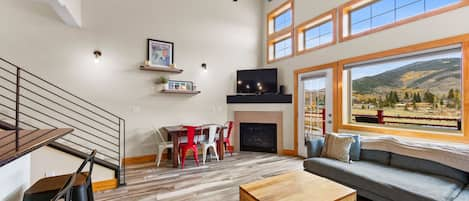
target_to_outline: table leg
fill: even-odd
[[[179,144],[178,139],[178,135],[177,133],[174,135],[172,135],[173,147],[172,154],[173,152],[172,156],[173,168],[177,168],[178,166]]]
[[[224,151],[225,153],[224,146],[224,134],[223,129],[225,128],[221,128],[221,129],[219,133],[219,138],[217,148],[218,153],[219,157],[219,160],[223,160],[224,158]]]
[[[173,150],[174,149],[171,148],[167,149],[167,158],[168,160],[172,160],[172,156]],[[168,141],[172,141],[172,135],[168,133],[167,132],[167,137]]]

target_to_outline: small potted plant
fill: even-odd
[[[169,81],[167,77],[161,76],[159,79],[159,83],[163,85],[163,89],[166,90],[170,89],[169,88],[169,84],[168,83]]]

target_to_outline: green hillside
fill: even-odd
[[[353,81],[352,86],[355,93],[362,94],[384,94],[396,89],[415,89],[415,88],[432,91],[431,92],[439,95],[446,94],[448,89],[453,88],[455,89],[460,88],[461,78],[460,74],[461,62],[461,58],[450,58],[446,59],[437,59],[428,61],[412,63],[377,75],[361,78]]]

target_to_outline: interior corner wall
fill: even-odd
[[[0,181],[2,181],[0,184],[0,201],[17,201],[22,200],[23,193],[30,185],[30,176],[31,162],[30,155],[28,154],[17,159],[11,162],[0,168]]]
[[[261,65],[260,48],[263,4],[261,0],[248,0],[235,2],[228,0],[199,0],[195,1],[179,0],[141,0],[137,1],[121,0],[83,0],[82,14],[83,24],[82,28],[67,27],[48,5],[32,1],[2,0],[0,4],[0,23],[3,27],[0,31],[0,57],[7,59],[48,80],[126,119],[126,150],[128,157],[154,154],[156,150],[155,142],[151,132],[153,127],[159,127],[169,125],[209,123],[224,123],[227,119],[226,95],[235,93],[235,78],[237,68],[254,67]],[[175,64],[185,70],[181,75],[138,70],[147,57],[147,38],[175,42]],[[161,87],[154,82],[161,76],[167,76],[171,79],[194,81],[197,89],[203,91],[198,95],[170,95],[160,93]],[[102,52],[101,62],[95,65],[93,51],[97,49]],[[208,72],[204,72],[201,63],[207,63]]]
[[[344,59],[411,45],[468,33],[469,33],[469,26],[465,26],[466,19],[469,19],[469,7],[464,7],[458,9],[403,25],[392,28],[382,31],[370,34],[366,36],[335,44],[335,45],[269,64],[266,61],[266,43],[267,39],[264,28],[262,53],[264,60],[263,64],[267,66],[279,68],[279,84],[285,85],[288,93],[293,93],[294,89],[294,70],[334,62]],[[294,0],[294,24],[298,25],[306,21],[348,2],[347,0]],[[271,0],[273,1],[264,3],[264,13],[263,18],[265,23],[267,14],[287,0]],[[291,110],[294,109],[292,104]]]

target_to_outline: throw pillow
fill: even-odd
[[[354,139],[354,143],[352,143],[350,151],[350,159],[353,161],[358,161],[360,160],[361,144],[360,139],[360,135],[354,134],[350,134],[344,133],[346,134],[340,134],[340,136],[352,136]]]
[[[307,157],[309,158],[316,157],[320,157],[324,142],[324,138],[322,137],[316,137],[307,141],[306,146],[307,144]]]
[[[333,134],[326,134],[323,148],[321,153],[321,157],[331,158],[334,159],[345,162],[349,162],[350,160],[350,150],[351,146],[355,139],[351,136],[341,136]]]

